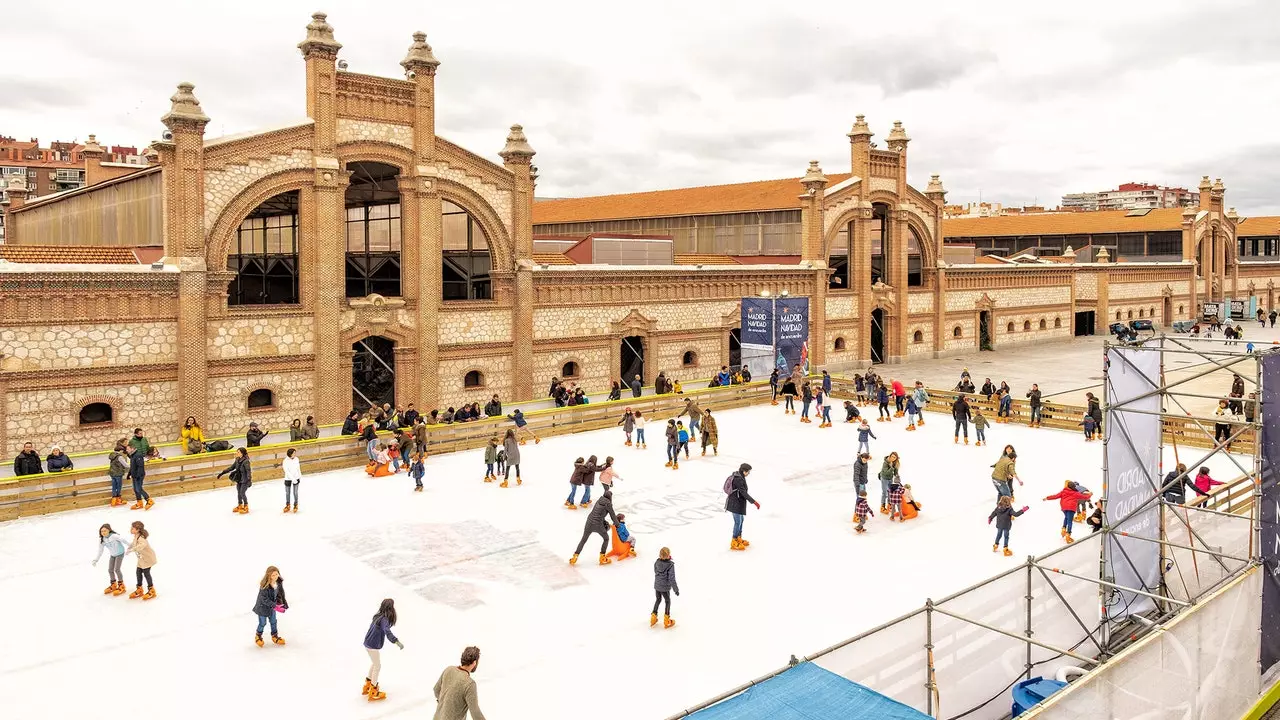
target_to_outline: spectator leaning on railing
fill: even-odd
[[[15,458],[13,467],[15,476],[33,475],[42,474],[43,470],[41,460],[32,443],[27,442]]]

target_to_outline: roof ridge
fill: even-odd
[[[637,191],[575,197],[562,197],[536,200],[536,204],[578,201],[592,199],[600,199],[642,194],[699,190],[788,181],[793,180],[799,184],[803,176],[790,176],[792,177],[773,178],[730,183],[721,183]],[[851,176],[853,173],[834,173],[828,175],[828,179],[839,176]]]

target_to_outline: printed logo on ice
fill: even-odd
[[[668,494],[627,504],[619,504],[617,510],[628,515],[627,526],[633,533],[650,533],[666,528],[678,527],[717,517],[724,517],[724,493],[718,490],[699,490]]]

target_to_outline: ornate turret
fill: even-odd
[[[183,82],[178,84],[176,93],[170,97],[171,109],[161,119],[171,132],[178,132],[179,126],[190,125],[202,133],[205,125],[209,122],[209,117],[203,113],[199,102],[193,93],[194,85],[188,82]]]
[[[887,146],[890,150],[901,153],[905,151],[910,140],[904,129],[901,121],[895,121],[890,133],[887,138]]]
[[[1210,207],[1212,199],[1212,185],[1208,175],[1202,177],[1198,187],[1199,193],[1199,208],[1207,210]]]
[[[942,183],[938,174],[932,174],[925,191],[925,195],[941,208],[945,202],[946,191]]]
[[[90,134],[81,152],[84,157],[88,159],[100,159],[105,153],[105,149],[97,143],[95,134]]]
[[[517,164],[529,164],[536,151],[529,145],[521,124],[511,125],[510,131],[506,139],[506,144],[499,154],[504,160],[504,165]]]
[[[859,114],[855,116],[855,121],[850,132],[846,134],[850,141],[851,149],[851,171],[854,176],[861,178],[869,178],[870,170],[870,140],[873,135],[863,115]]]
[[[309,58],[319,56],[335,59],[342,45],[335,40],[333,28],[327,21],[327,14],[322,12],[315,12],[312,16],[312,21],[306,26],[307,34],[305,39],[297,45],[304,57]]]
[[[847,135],[853,143],[864,139],[868,141],[874,134],[865,120],[865,115],[859,114],[855,116],[855,121],[851,130]]]
[[[815,194],[815,191],[820,191],[828,181],[820,167],[818,160],[811,160],[805,174],[801,181],[809,195]]]
[[[413,41],[404,59],[400,63],[407,73],[425,72],[434,73],[440,63],[433,54],[431,46],[426,43],[426,34],[420,31],[413,33]]]

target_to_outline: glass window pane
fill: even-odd
[[[400,250],[402,246],[401,242],[402,238],[401,234],[402,230],[401,222],[398,218],[390,221],[391,235],[391,246],[393,250]]]
[[[467,214],[463,214],[448,214],[442,216],[443,234],[443,250],[467,250]]]
[[[364,252],[365,248],[364,235],[364,224],[359,222],[351,222],[347,224],[347,248],[348,252]]]
[[[369,246],[370,252],[379,251],[388,251],[391,249],[390,240],[390,220],[371,220],[368,224],[369,232]]]
[[[474,219],[470,219],[471,227],[471,241],[473,250],[487,250],[489,246],[487,241],[487,237],[482,227]]]
[[[447,214],[463,213],[464,211],[458,206],[450,201],[444,200],[442,203],[442,213]]]

